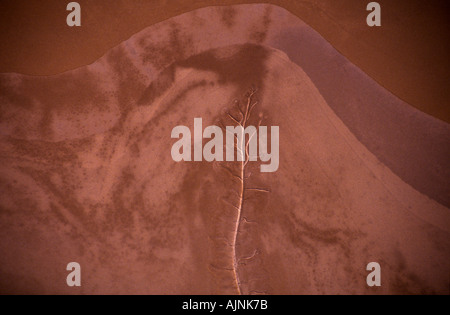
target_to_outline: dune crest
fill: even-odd
[[[382,162],[411,186],[447,207],[450,207],[450,190],[448,161],[450,137],[450,125],[421,112],[402,101],[380,86],[341,55],[316,32],[298,18],[282,8],[265,4],[253,4],[224,7],[209,7],[186,13],[149,27],[138,33],[112,50],[92,65],[55,76],[37,77],[14,74],[0,74],[1,108],[0,133],[18,138],[51,141],[83,137],[113,128],[121,115],[136,104],[136,99],[163,71],[167,74],[156,89],[162,88],[172,80],[171,72],[166,69],[175,62],[185,60],[210,49],[237,44],[254,43],[273,47],[284,52],[307,73],[332,109],[356,137]],[[90,122],[91,112],[97,117],[95,123]]]
[[[282,9],[268,5],[232,6],[236,12],[231,20],[223,18],[223,10],[215,8],[197,10],[146,29],[114,49],[92,65],[56,76],[36,77],[0,74],[1,99],[0,144],[0,237],[2,290],[6,292],[69,293],[235,294],[364,293],[448,293],[449,213],[447,208],[426,196],[430,191],[439,197],[442,190],[434,188],[442,182],[448,186],[443,155],[448,148],[435,146],[447,139],[448,126],[412,109],[391,95],[350,65],[303,23]],[[249,162],[244,173],[240,162],[174,162],[171,157],[171,129],[179,124],[192,127],[193,117],[202,117],[205,125],[219,125],[245,96],[251,86],[256,86],[258,103],[249,123],[280,127],[280,166],[276,173],[259,173],[260,162]],[[83,266],[84,286],[75,289],[65,286],[65,264],[75,260]],[[366,264],[375,260],[382,265],[383,285],[379,289],[366,286]],[[415,129],[429,134],[426,139],[404,131],[385,134],[376,132],[402,120],[416,122]],[[395,166],[402,163],[425,167],[425,173],[416,174],[414,168],[404,168],[417,178],[411,180]],[[303,34],[297,51],[280,34]],[[427,148],[430,142],[434,146],[425,156],[403,156],[415,148]],[[375,95],[380,97],[380,111],[364,105]],[[424,175],[429,189],[415,190]],[[405,113],[399,117],[390,117],[385,108]],[[348,89],[333,84],[337,78],[350,84]],[[391,146],[400,144],[403,151],[390,151]],[[336,60],[342,62],[333,67],[322,67]],[[362,91],[350,88],[357,81]],[[217,17],[220,23],[207,23]],[[309,60],[310,66],[299,66]]]

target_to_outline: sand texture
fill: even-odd
[[[0,293],[169,294],[448,294],[450,263],[449,162],[450,125],[415,109],[386,90],[344,57],[308,25],[281,7],[263,4],[202,8],[148,27],[112,49],[93,64],[55,75],[39,76],[5,73],[0,75]],[[280,127],[280,167],[275,173],[260,173],[260,162],[174,162],[170,154],[173,143],[171,129],[181,124],[193,129],[194,117],[202,117],[204,125],[232,125],[229,114],[237,115],[249,100],[257,102],[245,123]],[[74,260],[82,265],[82,287],[67,287],[65,265]],[[366,286],[366,265],[374,260],[382,266],[382,286],[375,288]]]

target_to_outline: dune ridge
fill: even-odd
[[[237,6],[234,23],[207,24],[223,13],[217,8],[201,9],[156,25],[134,36],[90,66],[52,77],[36,77],[0,74],[0,85],[2,89],[0,130],[1,186],[0,211],[2,292],[85,293],[236,294],[236,285],[240,294],[352,293],[448,293],[449,216],[447,207],[431,199],[400,175],[393,162],[401,162],[412,147],[431,142],[433,150],[425,159],[414,162],[428,170],[439,165],[439,177],[445,184],[446,164],[441,160],[447,148],[437,146],[448,137],[448,126],[410,109],[338,57],[325,42],[316,42],[315,33],[286,11],[267,5]],[[280,125],[280,170],[272,174],[259,173],[259,163],[248,163],[247,187],[266,187],[269,193],[249,192],[244,206],[236,213],[236,189],[244,185],[218,163],[175,163],[170,156],[170,130],[177,125],[192,126],[193,117],[202,117],[206,125],[219,124],[253,84],[258,86],[258,116],[268,125]],[[395,156],[379,142],[380,134],[364,133],[365,129],[387,126],[378,119],[387,113],[358,109],[364,102],[353,102],[351,107],[344,106],[349,99],[368,99],[380,93],[394,109],[398,104],[407,115],[392,120],[420,121],[413,127],[423,131],[428,127],[427,139],[402,134],[389,136],[405,139],[403,155]],[[82,288],[69,288],[64,284],[66,263],[75,260],[81,262],[85,279]],[[370,289],[365,283],[365,266],[370,261],[379,261],[383,267],[383,287]],[[339,91],[323,77],[331,68],[341,81],[359,80],[364,93],[348,89],[338,99]],[[289,47],[279,50],[288,41],[279,36],[285,28],[300,32],[310,39],[297,54]],[[321,68],[319,60],[302,67],[315,49],[324,66],[337,59],[342,62],[336,67]],[[354,111],[363,122],[368,114],[375,125],[355,126]],[[431,171],[425,174],[432,185],[440,184]],[[372,145],[381,147],[382,156]]]
[[[416,110],[381,87],[342,56],[317,33],[288,11],[274,5],[238,5],[229,7],[211,7],[193,11],[147,28],[112,50],[97,62],[89,66],[55,76],[43,77],[24,76],[15,74],[1,74],[0,82],[3,98],[1,130],[16,137],[28,139],[44,139],[48,141],[59,141],[66,138],[79,137],[112,128],[121,112],[133,103],[132,99],[126,100],[115,91],[135,79],[139,84],[126,87],[138,94],[156,78],[159,73],[175,62],[183,60],[212,48],[237,44],[252,43],[268,45],[283,51],[306,71],[331,107],[360,141],[385,164],[411,186],[446,206],[450,205],[448,160],[450,136],[450,128],[448,124]],[[101,120],[94,125],[89,123],[86,113],[95,109]],[[72,77],[85,76],[85,81],[71,85]],[[162,88],[171,81],[171,74],[169,70],[164,82],[160,82]],[[54,81],[66,82],[61,88],[52,89]],[[83,94],[96,95],[87,99],[82,99]],[[22,91],[22,97],[15,94],[16,88]],[[51,128],[53,118],[60,123]],[[30,100],[24,95],[34,95],[35,100]],[[120,72],[127,73],[128,77],[118,76]],[[134,71],[124,71],[124,65]],[[31,103],[37,108],[31,110]]]

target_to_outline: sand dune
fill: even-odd
[[[36,75],[50,75],[77,68],[94,62],[109,50],[145,28],[186,12],[213,5],[221,6],[265,2],[282,7],[301,19],[319,33],[354,64],[390,91],[413,106],[446,122],[450,122],[450,111],[447,105],[450,94],[447,90],[448,74],[450,64],[447,57],[450,43],[446,40],[449,29],[448,16],[448,3],[444,0],[431,0],[426,2],[419,0],[378,0],[382,8],[382,27],[372,28],[365,24],[367,14],[366,7],[369,1],[353,0],[213,0],[183,0],[121,1],[97,0],[82,3],[82,27],[70,28],[64,23],[67,16],[66,3],[53,0],[30,1],[26,0],[0,3],[0,26],[4,40],[0,41],[0,72],[14,72]]]
[[[146,29],[115,48],[92,65],[54,76],[40,77],[0,74],[1,104],[0,136],[1,182],[1,291],[5,293],[164,293],[198,294],[401,293],[448,293],[449,250],[448,173],[447,161],[450,126],[413,109],[383,89],[341,56],[308,26],[281,8],[264,5],[245,5],[225,8],[207,8],[185,14]],[[222,123],[252,85],[256,86],[259,101],[252,122],[260,116],[265,124],[280,126],[280,169],[275,173],[258,173],[259,163],[249,162],[245,187],[261,187],[268,191],[248,191],[239,218],[235,210],[237,180],[220,166],[227,165],[233,170],[237,163],[174,162],[171,157],[171,129],[178,125],[192,126],[194,117],[202,117],[205,125]],[[66,263],[77,260],[83,267],[83,286],[75,289],[65,286]],[[383,267],[383,286],[377,289],[366,287],[366,264],[377,260]],[[238,232],[233,228],[240,217]]]

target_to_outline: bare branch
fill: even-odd
[[[242,221],[248,224],[258,224],[242,216],[242,210],[245,202],[248,198],[246,192],[252,191],[269,193],[269,189],[259,188],[247,188],[245,180],[251,177],[251,171],[246,171],[249,160],[257,160],[258,156],[250,156],[250,144],[254,138],[253,137],[257,136],[257,131],[251,133],[246,141],[245,129],[249,122],[255,107],[259,103],[255,96],[257,89],[253,87],[245,94],[246,101],[234,101],[236,107],[241,116],[239,120],[234,111],[227,113],[228,117],[236,124],[243,129],[242,141],[246,144],[240,144],[237,132],[232,132],[222,125],[222,128],[226,130],[227,134],[232,133],[234,137],[234,144],[236,149],[232,151],[245,156],[240,163],[239,175],[227,166],[222,166],[226,171],[234,177],[238,178],[240,182],[240,186],[239,191],[230,190],[237,195],[239,204],[235,205],[227,200],[222,198],[223,202],[227,203],[237,210],[237,216],[234,229],[233,237],[231,244],[233,251],[233,271],[238,293],[241,294],[241,283],[237,271],[238,265],[255,258],[258,253],[257,248],[252,255],[238,259],[236,257],[236,247],[239,243],[238,238],[239,227]],[[255,198],[259,195],[250,194],[249,198]],[[256,129],[260,127],[261,123],[261,119],[259,119]],[[263,293],[265,292],[251,291],[255,293]],[[226,148],[229,149],[228,143]]]
[[[249,115],[249,117],[253,109],[258,103],[258,101],[254,101],[256,102],[254,103],[250,106]]]
[[[232,244],[230,244],[229,240],[224,237],[214,237],[214,238],[210,236],[209,235],[209,239],[214,242],[215,241],[221,241],[225,243],[226,243],[227,246],[232,247]]]
[[[225,198],[221,198],[222,201],[228,204],[237,210],[240,211],[240,208],[227,200]]]
[[[239,121],[233,116],[229,113],[226,114],[235,122],[240,126],[242,126],[241,122]]]
[[[245,190],[250,191],[266,192],[268,192],[266,193],[270,192],[270,190],[262,188],[245,188]]]
[[[220,168],[221,167],[227,171],[230,175],[237,178],[241,181],[243,180],[241,176],[233,173],[233,171],[228,167],[222,164],[220,164]]]
[[[211,272],[213,270],[211,269],[219,270],[234,271],[234,269],[233,268],[219,267],[212,264],[209,264],[208,268]]]
[[[252,255],[249,255],[251,256],[241,258],[240,260],[249,260],[255,257],[258,253],[258,249],[255,249]]]

